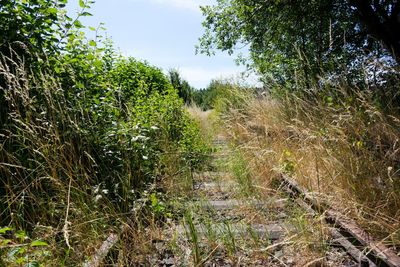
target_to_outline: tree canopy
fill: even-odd
[[[176,69],[170,69],[168,73],[170,83],[171,83],[173,87],[177,90],[179,97],[183,99],[183,100],[186,104],[190,104],[192,100],[194,90],[186,80],[182,78],[178,70]]]
[[[202,10],[205,17],[203,24],[205,31],[199,42],[198,51],[209,55],[216,49],[232,53],[237,48],[244,45],[248,45],[253,66],[266,79],[270,78],[283,83],[293,80],[296,75],[301,75],[308,82],[315,80],[323,73],[330,75],[338,71],[338,66],[345,67],[346,74],[350,76],[365,59],[374,56],[380,57],[390,55],[399,62],[398,53],[400,24],[398,20],[399,10],[399,3],[395,1],[366,1],[314,0],[310,1],[302,0],[293,1],[283,0],[272,1],[250,0],[217,0],[217,4],[213,6],[203,6]]]

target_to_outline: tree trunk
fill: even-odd
[[[377,4],[373,7],[371,1],[361,0],[350,0],[350,4],[355,7],[357,11],[360,18],[361,23],[365,25],[369,34],[374,37],[383,42],[386,47],[398,64],[400,64],[400,3],[398,2],[393,4],[392,8],[390,13],[383,8],[382,4]]]

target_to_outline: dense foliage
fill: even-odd
[[[192,101],[193,96],[195,89],[192,87],[190,85],[187,81],[182,78],[178,70],[172,68],[169,72],[169,79],[174,88],[178,91],[178,95],[183,99],[186,104],[190,104]]]
[[[299,80],[304,81],[299,87],[309,87],[313,85],[317,85],[321,77],[332,78],[341,76],[358,85],[365,80],[361,67],[372,63],[378,58],[390,61],[387,56],[392,55],[394,59],[398,61],[397,50],[400,26],[398,21],[399,5],[398,1],[349,1],[334,1],[330,0],[318,1],[270,1],[218,0],[216,5],[203,7],[205,33],[201,39],[198,51],[209,54],[215,49],[225,50],[231,53],[239,46],[249,45],[250,57],[254,67],[262,76],[265,82],[276,82],[289,88],[298,85]],[[395,62],[384,62],[389,65]],[[386,39],[385,34],[391,36]]]
[[[198,133],[198,126],[185,111],[179,88],[175,88],[161,70],[145,62],[123,57],[116,53],[111,41],[102,39],[99,28],[88,28],[96,32],[97,40],[87,40],[78,17],[91,15],[86,11],[92,1],[78,1],[82,10],[74,19],[67,16],[65,8],[67,0],[53,1],[19,0],[0,2],[0,104],[1,110],[0,139],[0,226],[10,226],[0,230],[0,241],[8,243],[21,242],[17,252],[5,259],[7,264],[19,260],[19,265],[30,260],[43,260],[44,254],[27,255],[30,250],[25,250],[25,239],[14,238],[17,229],[24,229],[30,232],[41,226],[52,227],[53,231],[49,240],[67,248],[64,261],[68,261],[68,251],[84,245],[85,240],[92,238],[88,235],[83,238],[78,234],[87,231],[94,233],[108,224],[116,224],[115,214],[131,211],[137,203],[137,199],[157,188],[154,184],[168,174],[168,156],[179,160],[173,163],[191,171],[201,165],[207,151]],[[83,251],[75,250],[78,256],[83,257]]]
[[[218,102],[222,99],[227,99],[232,92],[236,90],[238,86],[232,84],[227,81],[221,80],[212,80],[206,88],[194,91],[193,94],[193,102],[198,106],[204,110],[215,109],[220,103]]]

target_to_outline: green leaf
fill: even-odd
[[[18,247],[11,249],[8,253],[8,257],[13,258],[14,258],[18,255],[20,255],[24,253],[25,253],[26,249],[22,247]]]
[[[18,230],[15,234],[15,236],[19,239],[23,240],[27,238],[26,232],[22,230]]]
[[[82,23],[78,20],[75,20],[74,22],[74,26],[77,28],[83,28],[84,27]]]
[[[12,240],[8,239],[5,239],[1,241],[0,244],[2,246],[6,246],[7,244],[11,243]]]
[[[50,8],[48,8],[47,11],[51,14],[57,14],[57,12],[58,12],[56,8],[52,7]]]
[[[86,7],[85,6],[85,4],[83,0],[79,0],[79,6],[82,8]]]
[[[87,59],[90,60],[94,60],[96,57],[92,54],[91,53],[87,55]]]
[[[8,227],[3,227],[5,228],[0,228],[0,234],[5,234],[7,232],[12,230],[12,228]]]
[[[20,257],[16,259],[15,262],[15,263],[20,264],[24,263],[26,260],[24,257]]]
[[[93,16],[91,13],[87,12],[83,12],[82,11],[81,16]]]
[[[93,65],[96,67],[102,67],[103,65],[102,61],[98,60],[97,60],[93,62]]]
[[[97,44],[94,40],[90,40],[89,42],[89,46],[96,46]]]
[[[96,31],[96,28],[91,26],[89,26],[89,30],[94,31]]]
[[[45,242],[40,240],[34,240],[36,241],[32,241],[30,245],[31,245],[31,247],[46,246],[48,246],[48,243]]]

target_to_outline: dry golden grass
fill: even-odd
[[[240,147],[247,159],[255,176],[261,177],[260,185],[267,188],[271,186],[277,172],[287,172],[301,185],[332,203],[338,210],[357,220],[364,228],[390,245],[400,246],[400,175],[399,163],[400,158],[398,146],[400,134],[400,123],[396,116],[384,114],[376,108],[363,96],[358,95],[355,106],[335,107],[320,103],[310,103],[297,99],[278,102],[269,98],[259,98],[246,102],[247,108],[245,112],[232,109],[223,115],[227,135]]]
[[[193,119],[198,122],[202,136],[207,140],[210,141],[213,137],[213,133],[215,130],[215,122],[216,118],[214,110],[210,110],[204,111],[194,103],[189,106],[186,107],[186,109]]]

